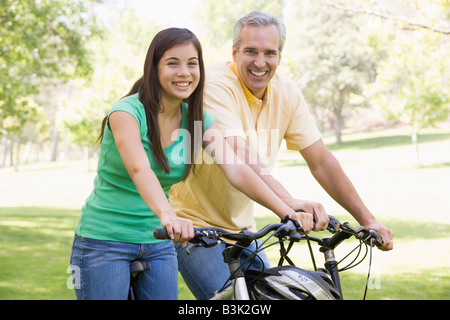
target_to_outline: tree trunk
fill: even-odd
[[[18,171],[19,161],[20,154],[20,150],[21,144],[19,140],[18,139],[17,144],[15,159],[14,166],[14,171]]]
[[[418,143],[418,133],[416,128],[413,128],[411,135],[411,140],[416,153],[416,157],[417,165],[420,166],[421,164],[420,153]]]
[[[59,134],[58,129],[54,126],[52,132],[51,152],[51,154],[50,161],[53,162],[57,160],[57,154],[58,146]]]
[[[339,90],[339,96],[336,102],[335,103],[335,107],[333,108],[333,112],[335,120],[334,125],[334,130],[336,138],[336,144],[342,144],[343,140],[342,139],[342,131],[344,127],[345,123],[345,120],[343,114],[343,110],[345,110],[348,103],[348,98],[349,94],[348,90],[345,86],[343,89]]]
[[[343,104],[338,105],[334,110],[334,115],[335,119],[334,124],[334,129],[336,140],[336,144],[342,144],[343,140],[342,139],[342,132],[344,125],[344,118],[342,114],[342,111],[344,107]]]
[[[0,162],[0,167],[2,168],[6,166],[6,161],[8,154],[10,146],[9,146],[7,137],[5,136],[2,137],[3,149],[3,153],[2,158]]]
[[[32,146],[32,142],[30,141],[29,140],[26,144],[23,156],[22,157],[22,161],[20,161],[24,164],[25,164],[29,161],[28,160]]]

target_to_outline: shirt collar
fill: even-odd
[[[240,82],[245,94],[246,99],[249,105],[257,102],[259,99],[253,95],[244,83],[239,76],[237,69],[237,65],[236,62],[233,62],[229,64],[229,68],[236,74]],[[268,101],[270,89],[270,81],[264,95],[263,101],[264,99]]]

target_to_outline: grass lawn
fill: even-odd
[[[374,287],[368,293],[368,299],[450,299],[450,211],[449,183],[450,179],[450,132],[441,130],[424,134],[419,138],[422,164],[417,167],[415,155],[406,134],[393,132],[355,134],[344,136],[344,145],[338,146],[328,143],[368,206],[381,222],[394,231],[395,249],[387,253],[374,250],[372,269]],[[73,291],[67,288],[70,248],[81,205],[91,189],[94,173],[86,171],[83,163],[60,163],[55,165],[30,165],[21,167],[19,172],[13,172],[10,168],[0,169],[0,299],[50,300],[59,299],[75,299]],[[278,165],[274,170],[274,174],[293,195],[322,202],[329,213],[344,221],[355,221],[329,198],[311,177],[307,168],[297,153],[282,151]],[[361,299],[364,288],[368,265],[366,260],[359,266],[342,274],[345,297],[349,299]],[[300,266],[308,269],[311,265],[305,244],[301,245],[291,256]],[[263,208],[256,206],[257,223],[261,226],[277,220]],[[180,299],[192,299],[192,296],[180,278]],[[343,252],[357,243],[353,242],[337,252],[337,258],[342,257]],[[276,262],[277,247],[268,251],[272,261]],[[316,251],[315,256],[318,263],[322,262],[320,253]]]

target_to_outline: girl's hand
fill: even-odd
[[[161,221],[162,226],[167,230],[169,236],[173,241],[175,243],[181,243],[184,247],[188,241],[194,237],[194,232],[193,225],[191,220],[178,217],[174,216],[169,218],[162,218]]]

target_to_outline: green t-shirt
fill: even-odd
[[[153,237],[153,230],[161,227],[160,220],[148,207],[139,194],[124,165],[116,146],[112,132],[106,124],[99,155],[97,174],[94,180],[94,188],[82,209],[81,214],[75,233],[80,236],[94,239],[116,241],[142,244],[160,242]],[[115,104],[109,113],[116,111],[125,111],[135,117],[139,125],[142,143],[149,160],[152,169],[158,178],[167,198],[172,185],[181,181],[185,172],[186,155],[190,153],[190,148],[187,144],[190,140],[187,129],[187,117],[188,105],[182,101],[181,107],[182,111],[182,123],[177,140],[170,146],[163,151],[167,157],[170,170],[169,174],[165,173],[164,169],[156,165],[151,150],[147,133],[148,129],[144,107],[138,98],[138,93],[122,99]],[[204,119],[205,131],[215,120],[204,110]]]

